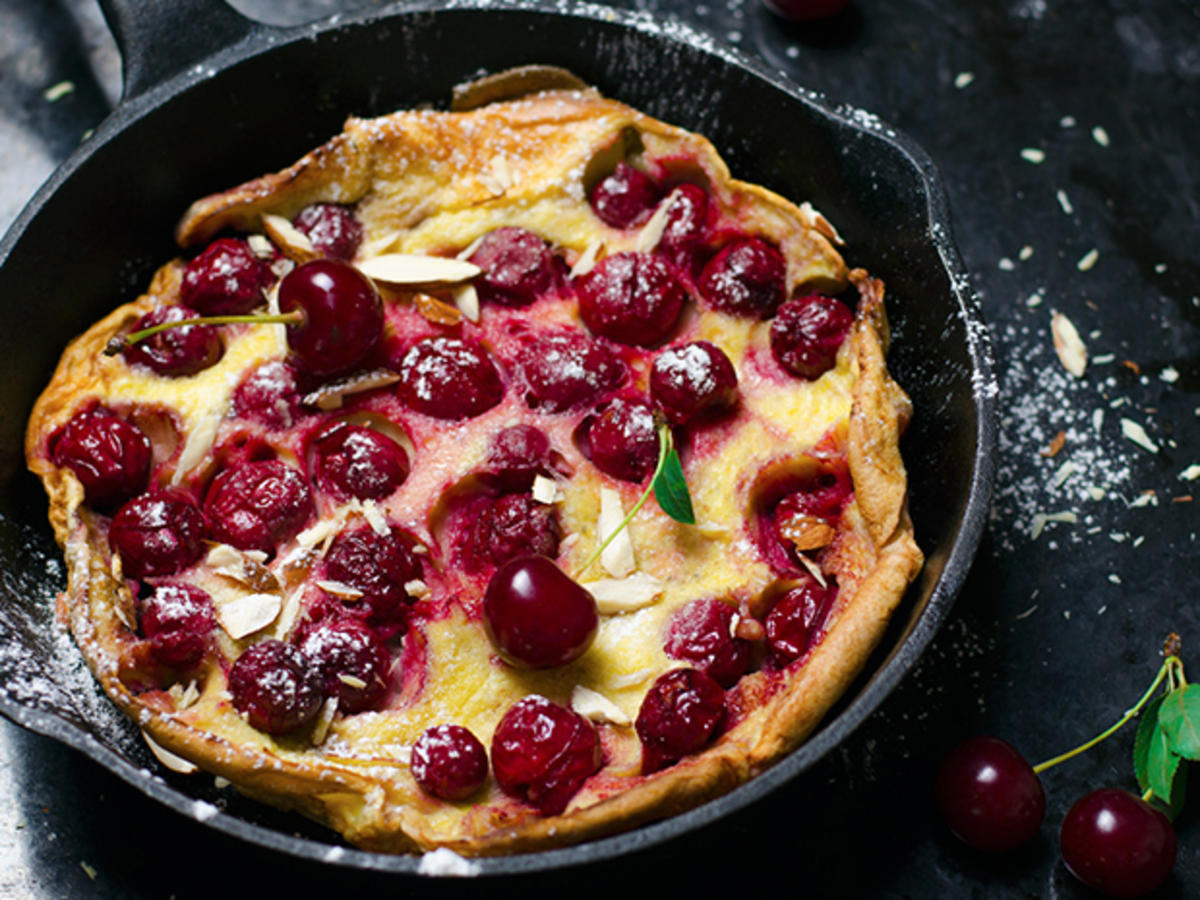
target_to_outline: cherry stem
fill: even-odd
[[[1067,752],[1035,765],[1032,771],[1039,773],[1084,752],[1109,737],[1136,716],[1151,699],[1166,678],[1173,691],[1177,679],[1182,683],[1187,683],[1183,678],[1182,661],[1176,656],[1171,655],[1165,659],[1150,686],[1134,706],[1126,710],[1122,717],[1107,729],[1083,744]]]
[[[577,581],[593,565],[616,536],[627,526],[642,507],[654,490],[654,485],[662,472],[673,444],[672,436],[669,425],[663,423],[658,426],[659,454],[656,466],[647,487],[634,505],[612,532],[593,551],[573,577]]]
[[[136,331],[123,336],[114,336],[108,343],[104,351],[105,355],[112,356],[133,345],[159,332],[191,325],[216,325],[250,323],[271,324],[301,324],[304,320],[304,312],[298,309],[287,313],[269,314],[246,314],[197,317],[165,322]]]

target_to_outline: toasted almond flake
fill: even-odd
[[[463,250],[456,254],[455,258],[461,260],[468,260],[480,247],[486,235],[481,235],[466,246]]]
[[[1161,371],[1159,375],[1160,380],[1172,384],[1177,382],[1181,374],[1173,366],[1168,366]]]
[[[611,488],[600,487],[600,510],[597,523],[597,534],[599,541],[607,540],[610,535],[616,534],[602,552],[600,558],[601,564],[607,573],[614,578],[621,578],[633,572],[636,566],[629,525],[617,531],[625,517],[625,513],[619,492]]]
[[[206,563],[213,568],[215,573],[244,585],[257,592],[266,593],[277,593],[282,589],[275,575],[263,565],[267,556],[260,551],[242,551],[229,545],[221,544],[214,544],[206,556]]]
[[[277,594],[256,593],[214,603],[216,616],[219,623],[231,638],[238,640],[269,626],[278,616],[282,608],[282,598]]]
[[[241,551],[228,544],[219,543],[212,545],[205,558],[205,563],[223,574],[225,570],[240,572],[243,558]]]
[[[1143,492],[1132,501],[1127,504],[1128,508],[1139,508],[1158,505],[1158,501],[1156,492],[1152,490],[1143,491]]]
[[[1039,607],[1035,604],[1016,616],[1015,619],[1018,620],[1022,620],[1028,617],[1034,613]]]
[[[573,279],[583,276],[593,269],[604,247],[603,241],[593,240],[588,244],[570,269],[569,277]]]
[[[196,681],[192,680],[185,687],[177,683],[171,685],[167,692],[171,697],[177,710],[183,710],[189,708],[197,702],[200,697],[200,693]]]
[[[274,246],[268,238],[262,234],[255,233],[247,236],[247,243],[251,251],[257,258],[264,259],[273,259],[275,254]]]
[[[815,550],[830,545],[835,535],[835,529],[822,518],[802,513],[797,513],[777,523],[780,534],[791,542],[797,551]]]
[[[1020,154],[1023,159],[1033,164],[1040,164],[1045,161],[1046,156],[1045,152],[1038,148],[1031,147],[1022,149]]]
[[[79,864],[81,868],[85,873],[89,879],[94,881],[98,876],[98,870],[85,861],[81,860]]]
[[[1179,474],[1178,479],[1192,481],[1200,477],[1200,464],[1191,464]]]
[[[845,242],[832,223],[810,204],[807,200],[799,208],[804,222],[837,246],[845,246]]]
[[[1035,293],[1029,296],[1026,301],[1027,307],[1032,308],[1039,306],[1043,302],[1043,298],[1041,294]]]
[[[571,706],[574,711],[595,722],[624,726],[631,724],[631,720],[616,704],[600,693],[581,685],[575,685],[572,691]]]
[[[1056,198],[1064,214],[1068,215],[1072,215],[1074,211],[1073,206],[1068,196],[1064,190],[1060,189],[1056,193]]]
[[[1066,511],[1053,513],[1035,513],[1031,521],[1031,529],[1030,533],[1031,539],[1036,540],[1049,523],[1077,523],[1078,517],[1074,512]]]
[[[1025,245],[1019,250],[1018,258],[1022,261],[1026,261],[1034,255],[1034,248],[1029,245]]]
[[[1077,467],[1070,461],[1066,461],[1058,469],[1052,479],[1050,484],[1051,488],[1055,489],[1059,487],[1073,474],[1077,471]]]
[[[1150,439],[1142,425],[1127,418],[1122,418],[1120,423],[1123,436],[1150,452],[1155,453],[1159,453],[1159,447]]]
[[[142,730],[141,734],[143,739],[153,754],[165,768],[181,774],[191,774],[198,771],[198,767],[188,760],[168,750],[160,745],[146,732]]]
[[[301,611],[301,602],[306,589],[303,584],[296,590],[291,592],[284,600],[280,614],[270,632],[271,636],[281,640],[285,639],[290,633]]]
[[[1052,315],[1051,326],[1054,348],[1063,367],[1075,377],[1082,377],[1087,367],[1087,350],[1074,325],[1065,315],[1056,312]]]
[[[545,505],[551,505],[558,501],[560,497],[559,487],[555,480],[539,474],[534,477],[531,492],[534,501]]]
[[[1015,269],[1015,264],[1009,257],[1002,257],[998,262],[998,268],[1004,271],[1011,271]]]
[[[823,572],[818,564],[803,553],[795,554],[801,563],[814,578],[822,588],[827,587],[827,582]]]
[[[224,406],[219,410],[204,414],[189,432],[184,448],[181,452],[171,479],[171,484],[176,485],[182,482],[183,477],[196,466],[206,461],[225,413]]]
[[[325,384],[302,398],[303,404],[327,411],[341,408],[344,397],[394,384],[400,380],[399,374],[387,369],[376,369],[370,371],[355,373]]]
[[[1099,257],[1099,251],[1093,248],[1080,258],[1076,265],[1079,271],[1084,272],[1091,270],[1095,265]]]
[[[506,192],[515,185],[515,177],[508,161],[503,155],[496,155],[490,160],[489,165],[490,172],[497,185],[501,187],[501,193]]]
[[[383,255],[357,263],[358,268],[371,279],[389,286],[410,290],[434,290],[455,287],[471,280],[481,274],[481,268],[465,260],[427,255],[395,253]]]
[[[1087,490],[1089,497],[1094,501],[1099,501],[1104,499],[1107,495],[1106,491],[1098,486],[1093,485],[1088,487]]]
[[[477,291],[473,285],[467,284],[455,290],[453,296],[456,306],[466,319],[473,323],[478,323],[480,316],[480,306]]]
[[[975,77],[974,73],[968,71],[964,71],[956,74],[954,81],[954,86],[958,89],[962,89],[967,87],[974,81]]]
[[[43,92],[43,96],[46,101],[53,103],[74,92],[75,88],[75,84],[69,80],[63,80],[49,87]]]
[[[362,591],[358,589],[339,581],[333,580],[317,580],[316,585],[324,591],[332,595],[343,599],[354,600],[360,599],[363,595]]]
[[[414,297],[414,305],[420,315],[428,321],[434,324],[451,326],[459,324],[465,316],[457,306],[452,306],[426,293],[417,293]]]
[[[651,668],[645,668],[628,674],[615,676],[609,679],[609,683],[616,689],[623,689],[637,686],[646,682],[655,675],[655,670]]]
[[[318,746],[324,742],[328,734],[331,725],[336,715],[338,704],[338,697],[329,697],[323,704],[316,718],[311,735],[312,746]]]
[[[677,190],[673,192],[661,201],[650,218],[638,233],[634,243],[634,250],[641,252],[651,252],[657,246],[661,239],[666,227],[671,207],[677,195]]]
[[[1039,454],[1045,457],[1052,458],[1060,452],[1065,444],[1066,440],[1066,432],[1060,429],[1046,448],[1040,451]]]
[[[1107,364],[1112,363],[1115,359],[1115,354],[1105,354],[1093,357],[1090,361],[1096,364]]]
[[[369,499],[361,502],[359,507],[364,518],[375,533],[381,537],[388,537],[390,533],[390,527],[384,514],[373,500]]]
[[[1128,360],[1122,360],[1120,364],[1129,369],[1136,375],[1140,375],[1141,373],[1140,367],[1135,361],[1126,359]]]
[[[1189,494],[1187,495],[1183,495],[1177,496],[1172,498],[1171,503],[1188,503],[1193,502],[1193,497]]]
[[[337,678],[344,684],[356,690],[361,690],[367,686],[367,682],[353,675],[342,673],[338,673]]]
[[[1097,144],[1103,147],[1108,147],[1110,144],[1110,139],[1108,134],[1102,126],[1097,125],[1092,130],[1092,137]]]
[[[427,584],[422,579],[414,579],[405,583],[404,588],[406,593],[414,598],[419,599],[429,596],[431,591]]]
[[[635,572],[625,578],[612,578],[583,583],[583,587],[591,592],[596,601],[599,612],[604,615],[611,615],[632,612],[652,605],[657,602],[663,591],[663,582],[646,572]]]
[[[1121,584],[1122,581],[1119,575],[1115,573],[1111,573],[1107,576],[1107,580],[1114,584]]]
[[[285,256],[295,262],[301,264],[317,258],[321,255],[313,246],[308,236],[296,229],[288,219],[274,214],[262,214],[262,226],[266,234]]]
[[[333,537],[340,530],[345,518],[336,516],[318,522],[298,534],[296,540],[303,547],[313,547]]]

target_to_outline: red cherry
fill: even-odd
[[[292,222],[296,229],[307,236],[315,249],[328,257],[344,260],[352,260],[363,238],[363,226],[355,217],[353,211],[345,206],[328,203],[317,203],[304,208]]]
[[[1172,871],[1177,851],[1176,835],[1166,815],[1135,795],[1116,788],[1104,788],[1092,792],[1079,799],[1067,813],[1060,830],[1060,850],[1067,868],[1085,884],[1109,896],[1125,898],[1140,896],[1156,889],[1166,881]]]
[[[205,509],[213,538],[244,550],[258,550],[272,555],[278,546],[296,535],[313,513],[313,503],[307,481],[299,471],[278,460],[263,460],[244,463],[222,471],[213,480],[205,500]]]
[[[468,260],[485,271],[473,282],[480,300],[515,307],[528,305],[558,285],[564,266],[550,246],[540,236],[522,228],[507,226],[491,231],[486,235]]]
[[[529,493],[512,493],[500,496],[479,512],[469,535],[474,544],[472,556],[478,561],[489,560],[496,565],[501,565],[517,557],[534,555],[552,558],[557,556],[561,533],[553,506],[536,502]]]
[[[410,765],[413,776],[422,790],[431,795],[452,802],[461,801],[472,795],[483,785],[488,773],[488,761],[486,749],[469,729],[451,723],[431,727],[422,733],[413,746]]]
[[[339,421],[322,428],[314,437],[309,448],[310,470],[319,489],[338,499],[380,499],[389,495],[408,477],[410,460],[403,448],[390,438],[374,429]]]
[[[290,428],[300,414],[300,398],[297,387],[295,370],[284,361],[269,361],[257,367],[239,384],[232,397],[232,412],[236,416],[252,420],[263,426],[273,429]]]
[[[635,251],[626,251],[604,258],[589,272],[577,280],[580,314],[585,324],[593,333],[627,345],[654,346],[666,339],[675,327],[683,307],[685,292],[671,266],[658,257]]]
[[[850,6],[851,0],[764,0],[765,5],[773,12],[785,18],[795,21],[812,21],[830,17]]]
[[[181,492],[166,490],[153,490],[133,498],[116,511],[109,528],[109,545],[121,557],[124,576],[132,578],[175,574],[193,564],[202,555],[205,526],[204,516],[191,498]]]
[[[627,400],[618,398],[591,420],[587,428],[584,450],[594,464],[603,472],[616,478],[636,483],[642,482],[654,472],[659,452],[659,441],[656,423],[649,405],[642,400]]]
[[[148,482],[152,458],[151,444],[146,435],[135,425],[105,408],[98,407],[74,415],[50,441],[52,459],[55,465],[69,468],[83,485],[86,500],[92,506],[103,507],[123,500],[143,490]]]
[[[646,694],[635,723],[635,728],[643,746],[643,772],[648,774],[670,765],[708,745],[719,733],[725,717],[723,689],[712,677],[697,669],[683,668],[669,671],[658,678]]]
[[[765,621],[766,640],[771,662],[781,668],[802,657],[813,646],[836,595],[836,586],[830,583],[828,587],[822,587],[812,576],[805,573],[802,582],[785,593],[772,607]]]
[[[723,687],[731,687],[746,671],[750,663],[751,643],[735,637],[732,632],[735,609],[727,603],[711,598],[694,599],[674,613],[670,621],[664,649],[669,657],[688,662],[707,674]]]
[[[655,407],[674,425],[685,424],[707,413],[714,413],[727,409],[735,403],[737,398],[737,377],[733,365],[723,351],[708,341],[698,341],[666,349],[656,357],[650,375],[650,396]]]
[[[357,713],[374,707],[386,692],[391,658],[383,641],[373,630],[359,620],[333,617],[303,631],[296,645],[314,665],[323,683],[325,696],[338,698],[338,710],[345,713]]]
[[[282,280],[279,287],[279,307],[281,314],[301,309],[304,320],[287,326],[288,342],[298,367],[316,378],[328,378],[351,371],[362,363],[380,341],[383,328],[382,301],[373,283],[353,266],[341,260],[325,258],[311,261],[292,269]]]
[[[459,419],[477,416],[497,405],[504,396],[504,386],[499,372],[486,350],[476,341],[440,336],[421,340],[407,352],[400,363],[400,395],[406,404],[415,410],[431,417],[445,419]]]
[[[533,805],[544,815],[556,815],[564,811],[583,783],[600,769],[603,757],[595,726],[580,714],[536,694],[521,699],[509,709],[499,723],[493,736],[491,751],[493,771],[502,790]]]
[[[1041,783],[1031,766],[1017,750],[1005,741],[992,737],[976,737],[960,743],[943,760],[937,773],[935,792],[938,807],[953,833],[968,845],[987,851],[1006,851],[1025,843],[1037,833],[1045,813],[1045,797]]]
[[[656,182],[643,172],[622,161],[617,164],[614,171],[596,183],[590,192],[589,199],[593,209],[599,218],[612,227],[624,229],[647,219],[661,197],[661,190]]]
[[[183,304],[205,315],[245,314],[264,303],[264,293],[275,279],[268,262],[256,256],[245,241],[232,238],[222,238],[215,241],[186,265],[180,284],[180,294]]]
[[[498,478],[504,488],[512,490],[527,490],[537,475],[548,472],[551,467],[551,448],[549,438],[542,430],[527,424],[517,424],[502,430],[496,434],[488,448],[485,464],[487,470]]]
[[[784,369],[800,377],[813,380],[835,366],[838,351],[854,322],[854,315],[841,301],[818,294],[787,301],[779,308],[770,330],[770,343],[773,356]]]
[[[785,299],[786,271],[785,261],[777,249],[759,238],[748,238],[735,241],[722,248],[704,267],[697,285],[702,296],[713,309],[728,313],[764,319],[770,317]]]
[[[181,377],[193,375],[216,364],[223,354],[223,348],[217,329],[209,325],[187,325],[158,332],[124,349],[123,353],[128,363],[144,365],[157,374],[169,377]],[[195,318],[200,314],[182,305],[161,307],[140,318],[131,326],[130,331],[134,332],[167,322]]]
[[[416,541],[410,534],[397,526],[391,526],[386,535],[381,535],[367,524],[342,531],[334,539],[325,560],[325,578],[344,584],[363,593],[362,599],[354,602],[353,609],[363,611],[371,624],[385,636],[403,629],[407,621],[409,608],[415,599],[408,592],[408,585],[423,578],[423,570],[418,557],[413,551]]]
[[[493,575],[486,589],[483,604],[483,625],[489,640],[503,659],[514,666],[529,668],[547,668],[565,665],[580,657],[591,645],[598,627],[598,611],[593,595],[568,576],[551,559],[540,556],[528,556],[510,560]]]
[[[605,394],[619,386],[627,378],[627,368],[620,358],[601,341],[591,339],[579,332],[558,332],[543,335],[524,347],[518,359],[518,369],[525,386],[524,400],[530,408],[558,413],[596,402]]]
[[[208,646],[210,633],[216,625],[211,598],[207,592],[196,586],[186,583],[167,583],[158,585],[153,593],[141,601],[140,624],[143,635],[150,641],[152,654],[157,661],[165,665],[183,669],[193,666],[202,658]]]
[[[678,265],[690,267],[693,257],[701,248],[708,234],[709,204],[708,194],[701,188],[693,184],[684,183],[675,187],[668,199],[669,206],[664,231],[655,251],[666,256]]]
[[[295,646],[273,639],[266,639],[252,646],[240,655],[229,670],[228,685],[235,709],[244,716],[252,727],[267,734],[278,735],[293,731],[310,721],[318,711],[322,701],[321,679],[311,660]]]

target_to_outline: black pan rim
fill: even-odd
[[[748,805],[803,772],[854,731],[888,697],[933,639],[965,580],[986,523],[996,465],[997,409],[991,344],[969,276],[953,242],[948,202],[937,171],[924,150],[909,137],[871,117],[868,127],[858,110],[832,103],[823,96],[794,84],[783,74],[708,35],[675,20],[569,0],[454,0],[446,4],[422,0],[286,29],[255,24],[246,37],[169,80],[119,105],[88,139],[54,172],[21,212],[0,243],[0,266],[4,265],[23,233],[62,184],[69,180],[99,145],[215,72],[293,42],[310,41],[343,28],[361,26],[388,19],[461,12],[532,13],[582,19],[647,32],[668,43],[686,43],[758,78],[798,103],[898,150],[920,177],[926,199],[925,219],[966,328],[976,417],[975,448],[970,489],[962,521],[926,607],[906,637],[850,703],[787,757],[749,782],[693,810],[619,834],[570,847],[511,856],[475,859],[469,863],[472,875],[515,875],[547,871],[614,858],[653,846],[702,827]],[[238,839],[296,857],[353,868],[402,874],[423,874],[420,856],[379,854],[279,832],[213,808],[141,769],[66,721],[50,713],[18,704],[0,693],[0,714],[28,729],[79,750],[141,792],[172,809]]]

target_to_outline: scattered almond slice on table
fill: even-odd
[[[1060,361],[1066,370],[1076,377],[1082,377],[1086,369],[1088,360],[1086,347],[1073,323],[1063,314],[1056,312],[1052,315],[1051,325],[1054,347]]]

